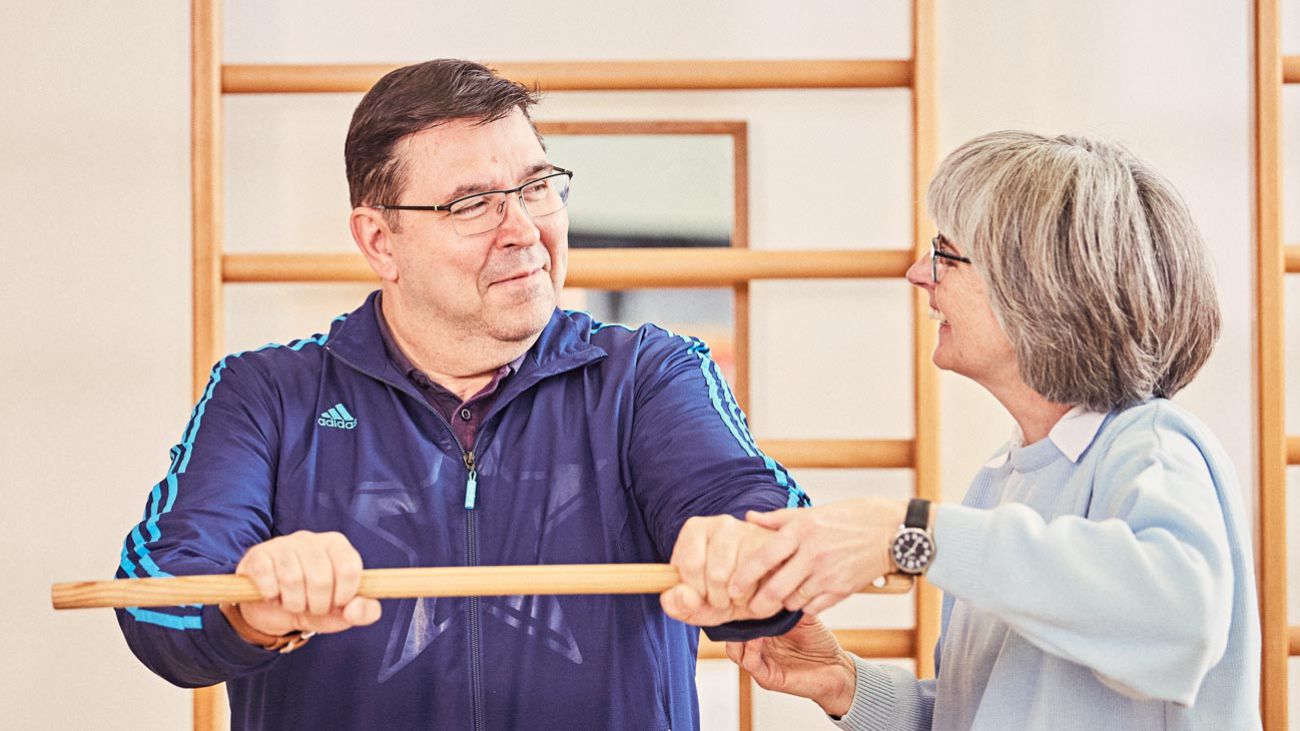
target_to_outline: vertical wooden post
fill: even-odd
[[[193,354],[193,380],[196,399],[205,386],[219,350],[222,337],[221,257],[223,216],[221,167],[222,163],[220,24],[219,0],[192,0],[192,168]]]
[[[735,285],[733,298],[735,378],[735,396],[739,405],[752,420],[751,405],[749,399],[750,373],[750,285],[746,282]],[[732,231],[732,247],[749,248],[748,181],[748,152],[747,125],[741,123],[733,134],[733,188],[735,192]],[[737,668],[738,673],[739,693],[738,697],[739,715],[738,731],[753,731],[753,691],[750,675],[742,669]]]
[[[1284,400],[1284,322],[1281,169],[1281,108],[1282,70],[1278,0],[1255,0],[1255,159],[1257,260],[1256,283],[1256,340],[1259,459],[1257,570],[1262,637],[1261,706],[1264,728],[1270,731],[1286,731],[1288,720],[1288,662],[1286,560],[1286,446]]]
[[[206,384],[221,342],[221,234],[223,210],[221,196],[221,28],[219,0],[191,0],[192,50],[191,128],[192,242],[192,381],[196,402]],[[221,685],[195,690],[193,702],[193,722],[195,731],[215,731],[218,725],[216,701]]]
[[[935,24],[934,0],[913,0],[913,74],[912,87],[913,147],[912,166],[914,207],[913,216],[913,241],[917,257],[927,254],[933,228],[926,215],[925,200],[927,186],[936,164],[937,133],[936,128],[936,97]],[[928,303],[923,291],[913,292],[915,423],[915,488],[917,496],[937,502],[941,498],[939,437],[939,382],[937,369],[931,363],[937,333],[928,317]],[[939,634],[941,595],[935,587],[922,580],[917,582],[915,622],[916,631],[915,658],[917,677],[932,677],[934,673],[933,653]]]
[[[750,674],[743,670],[739,670],[739,731],[751,731],[753,727],[753,685]]]
[[[739,405],[751,419],[749,396],[750,374],[750,331],[749,282],[734,285],[734,324],[733,322],[735,370],[734,394]],[[749,248],[749,226],[748,199],[749,193],[747,124],[741,123],[733,126],[733,179],[734,201],[732,233],[732,247]]]

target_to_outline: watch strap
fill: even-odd
[[[918,528],[924,530],[928,528],[931,501],[921,498],[912,498],[909,502],[903,526],[909,528]]]

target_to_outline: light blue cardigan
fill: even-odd
[[[942,505],[935,510],[936,557],[927,579],[943,590],[942,635],[936,651],[937,680],[921,681],[900,668],[857,661],[858,680],[852,709],[836,725],[859,731],[870,729],[1258,729],[1260,639],[1251,544],[1234,469],[1209,429],[1168,400],[1156,399],[1108,416],[1075,409],[1060,421],[1048,438],[1022,448],[1014,440],[977,474],[961,506]]]

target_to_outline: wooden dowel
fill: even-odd
[[[1300,626],[1292,626],[1288,628],[1288,650],[1290,656],[1300,656]]]
[[[1300,465],[1300,436],[1292,436],[1287,438],[1287,463],[1290,465]]]
[[[540,119],[535,122],[540,133],[545,136],[612,136],[645,135],[668,136],[674,135],[691,136],[723,135],[738,137],[746,134],[746,122],[735,120],[692,120],[688,119],[674,120],[669,119],[661,120],[550,120]],[[735,160],[743,159],[742,151],[736,150]]]
[[[382,599],[419,597],[580,594],[630,594],[659,593],[678,583],[678,571],[669,564],[592,564],[588,565],[545,565],[372,569],[363,571],[359,595]],[[51,596],[54,609],[173,606],[261,600],[254,583],[246,577],[227,574],[59,583],[52,586]],[[911,588],[911,578],[892,575],[863,593],[903,593]]]
[[[1288,719],[1287,589],[1286,452],[1285,424],[1286,339],[1283,318],[1285,300],[1284,279],[1278,267],[1286,255],[1283,237],[1283,164],[1282,63],[1279,0],[1254,0],[1253,120],[1254,224],[1255,241],[1254,334],[1256,449],[1257,498],[1255,512],[1257,545],[1262,546],[1256,567],[1262,640],[1260,663],[1262,727],[1271,731],[1289,728]]]
[[[913,442],[909,440],[787,440],[762,439],[758,443],[763,451],[787,467],[798,468],[909,468],[914,466]]]
[[[838,629],[832,631],[843,648],[862,658],[873,659],[908,658],[914,654],[914,632],[910,629]],[[712,641],[701,636],[698,654],[698,659],[726,659],[725,643]]]
[[[575,249],[569,251],[569,270],[566,286],[616,290],[644,288],[727,287],[758,279],[901,278],[914,259],[907,250],[754,250],[734,248],[693,249],[649,248],[644,249]],[[377,279],[360,254],[303,253],[299,254],[228,254],[223,257],[223,276],[225,282],[371,282]]]
[[[1290,84],[1296,84],[1300,83],[1300,55],[1293,55],[1291,56],[1284,56],[1282,60],[1283,66],[1283,83]]]
[[[1289,273],[1300,273],[1300,245],[1293,245],[1284,247],[1285,272]]]
[[[548,91],[641,91],[841,88],[906,88],[912,84],[912,62],[906,59],[890,60],[853,59],[849,60],[729,60],[486,62],[504,77]],[[260,93],[365,93],[382,76],[402,64],[228,64],[222,67],[222,92],[229,94]]]

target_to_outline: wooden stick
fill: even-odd
[[[914,260],[913,252],[905,250],[761,250],[730,248],[695,249],[685,248],[650,248],[642,249],[570,249],[567,286],[620,290],[644,288],[713,287],[735,286],[756,279],[901,278]],[[225,282],[314,282],[337,281],[374,282],[376,277],[359,253],[248,253],[223,256],[223,277]]]
[[[911,468],[914,463],[914,442],[910,440],[881,439],[871,440],[758,439],[760,449],[786,467],[793,468]]]
[[[545,565],[372,569],[363,571],[359,595],[380,599],[421,597],[583,594],[639,594],[663,592],[678,582],[678,571],[669,564],[590,564],[586,565]],[[261,597],[250,578],[229,574],[58,583],[52,586],[51,596],[54,609],[173,606],[188,604],[259,601]],[[911,588],[911,578],[892,574],[862,593],[903,593]]]
[[[511,62],[488,62],[503,77],[548,91],[637,91],[838,88],[906,88],[911,84],[912,63],[904,59],[877,60],[850,59],[846,60],[674,60]],[[222,67],[222,91],[228,94],[261,93],[358,93],[367,91],[381,76],[402,64],[228,64]]]
[[[1284,248],[1284,255],[1285,269],[1287,273],[1300,273],[1300,245],[1292,245]]]
[[[912,119],[913,258],[918,259],[927,253],[931,236],[935,233],[934,224],[928,219],[925,202],[929,183],[938,161],[937,64],[937,29],[935,0],[912,0],[912,46],[913,68]],[[930,362],[937,342],[937,330],[928,318],[929,304],[922,290],[913,287],[913,356],[915,496],[937,502],[942,499],[940,438],[941,408],[939,370]],[[915,593],[915,636],[913,650],[917,678],[932,678],[935,674],[933,648],[939,639],[942,597],[937,587],[921,581]]]
[[[1264,730],[1281,731],[1290,727],[1288,721],[1287,566],[1286,475],[1287,451],[1284,397],[1286,391],[1284,297],[1285,250],[1283,245],[1282,144],[1282,62],[1279,0],[1255,0],[1254,118],[1256,266],[1254,352],[1257,371],[1256,390],[1258,500],[1256,504],[1256,563],[1261,635],[1261,713]]]
[[[836,629],[832,631],[840,645],[846,650],[865,659],[896,659],[909,658],[915,654],[914,631],[910,629]],[[726,659],[725,643],[713,641],[701,636],[697,657],[702,660]]]

